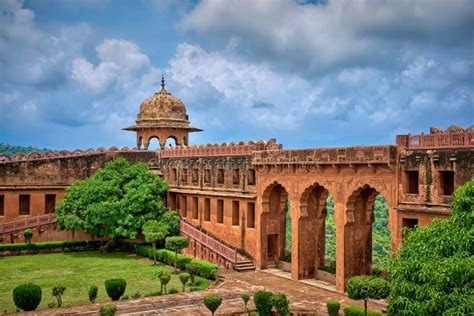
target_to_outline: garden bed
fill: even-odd
[[[20,256],[0,257],[0,305],[3,311],[12,312],[16,311],[11,295],[13,288],[22,283],[32,282],[42,287],[42,299],[39,309],[47,308],[49,303],[54,301],[51,293],[53,286],[62,285],[66,287],[63,299],[63,306],[68,306],[88,303],[88,290],[90,286],[97,285],[99,289],[97,302],[109,300],[105,291],[104,283],[107,278],[124,278],[127,282],[127,287],[124,295],[131,297],[139,291],[140,296],[151,295],[158,295],[160,288],[159,281],[152,276],[160,270],[172,273],[172,268],[161,264],[153,266],[150,260],[135,254],[120,252],[115,252],[103,254],[96,251],[82,251],[57,254],[43,254]],[[181,292],[182,286],[177,275],[172,274],[171,280],[167,287],[168,291],[173,288]],[[209,280],[198,277],[196,290],[207,288],[211,284]],[[188,285],[186,292],[190,289]]]

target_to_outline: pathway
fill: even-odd
[[[239,273],[232,271],[222,271],[224,281],[205,291],[171,295],[142,298],[117,302],[117,315],[174,315],[178,316],[193,315],[211,315],[202,303],[202,296],[211,293],[218,293],[224,297],[224,302],[218,310],[216,315],[230,315],[234,313],[243,311],[243,303],[239,294],[245,292],[251,293],[264,289],[274,292],[283,292],[287,294],[291,302],[291,307],[293,311],[311,312],[320,315],[327,315],[326,308],[326,300],[335,299],[340,301],[342,306],[353,305],[363,306],[363,302],[350,300],[346,295],[335,290],[334,286],[320,281],[295,281],[287,278],[288,276],[277,271],[255,271],[243,273]],[[22,315],[98,315],[99,306],[106,303],[91,304],[26,313]],[[380,302],[369,302],[369,309],[380,311],[384,308],[384,304]],[[253,304],[249,306],[254,309]]]

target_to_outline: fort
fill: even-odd
[[[0,237],[2,242],[20,242],[21,229],[34,226],[38,233],[34,235],[37,241],[94,238],[82,232],[73,233],[58,230],[54,223],[54,207],[63,198],[65,190],[75,182],[91,175],[106,163],[122,156],[129,161],[146,163],[154,173],[165,178],[170,186],[166,201],[168,207],[180,213],[182,233],[188,235],[192,241],[186,253],[235,269],[279,267],[285,254],[286,230],[285,214],[289,203],[291,220],[291,274],[293,279],[321,278],[323,272],[319,269],[324,263],[326,200],[330,193],[334,201],[336,232],[336,287],[343,291],[347,280],[352,276],[372,273],[372,224],[374,220],[374,199],[379,194],[383,195],[389,208],[389,227],[392,238],[392,250],[398,249],[403,239],[403,229],[421,225],[429,225],[433,219],[447,217],[450,213],[450,204],[455,189],[472,178],[474,173],[474,125],[467,128],[452,126],[445,130],[432,128],[429,134],[415,135],[397,135],[395,145],[384,145],[286,150],[276,140],[200,145],[189,145],[189,133],[202,131],[191,126],[184,104],[165,89],[164,79],[160,90],[142,103],[135,124],[124,129],[136,133],[136,147],[132,149],[114,147],[83,150],[20,154],[12,156],[0,155]],[[150,140],[157,138],[162,150],[149,150]],[[165,147],[168,139],[174,140],[175,147]]]

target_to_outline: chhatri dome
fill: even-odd
[[[202,130],[190,126],[188,117],[185,106],[182,101],[177,98],[165,89],[165,81],[162,75],[161,84],[161,90],[157,92],[152,96],[148,98],[141,104],[139,112],[137,116],[136,125],[131,126],[123,129],[129,131],[135,131],[137,134],[137,148],[140,149],[143,143],[144,149],[148,149],[151,138],[158,138],[162,150],[165,147],[167,139],[171,138],[174,139],[177,146],[188,145],[188,134],[191,132],[197,132]]]

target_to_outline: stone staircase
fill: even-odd
[[[254,264],[251,260],[240,255],[239,256],[238,260],[234,265],[234,270],[236,270],[238,272],[243,272],[254,271],[256,268]]]

